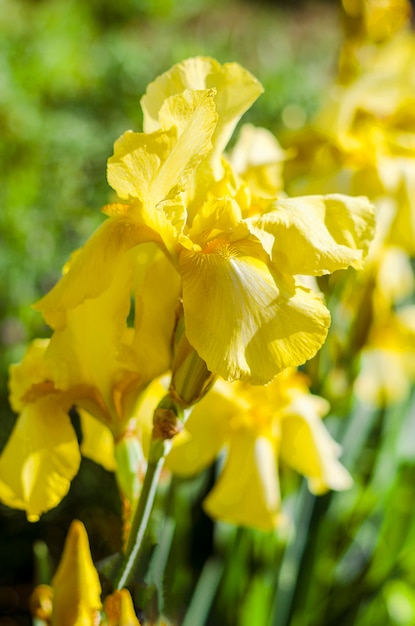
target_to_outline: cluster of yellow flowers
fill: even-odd
[[[84,438],[80,451],[116,470],[126,498],[137,499],[151,439],[169,439],[181,429],[161,413],[152,433],[151,417],[160,397],[148,408],[155,392],[148,385],[172,369],[171,383],[167,393],[174,405],[187,409],[204,395],[217,376],[221,379],[209,401],[200,404],[191,420],[192,441],[178,440],[169,465],[180,473],[208,464],[225,441],[230,441],[228,460],[220,480],[206,506],[217,517],[262,528],[274,527],[280,510],[276,461],[280,454],[307,476],[313,491],[349,485],[350,478],[337,461],[338,450],[319,420],[327,410],[325,401],[308,395],[307,385],[293,370],[265,388],[250,387],[269,383],[286,368],[301,365],[319,350],[327,335],[330,317],[319,290],[308,287],[302,275],[318,276],[351,266],[361,269],[373,235],[374,213],[369,200],[336,194],[288,198],[281,191],[280,171],[282,152],[274,138],[263,129],[246,128],[229,158],[223,152],[241,115],[263,91],[260,83],[237,63],[221,65],[211,58],[192,58],[177,65],[150,84],[142,100],[144,133],[128,131],[117,141],[108,164],[108,181],[119,198],[103,209],[108,218],[69,262],[60,281],[36,306],[53,330],[52,339],[33,342],[22,362],[11,369],[11,405],[21,415],[0,460],[0,497],[6,504],[26,510],[31,520],[60,503],[81,463],[78,442],[67,413],[75,405],[80,413]],[[135,469],[126,478],[122,458],[134,448]],[[241,461],[247,470],[245,479],[236,480]],[[200,461],[188,464],[193,446]],[[115,443],[115,455],[108,452]]]
[[[381,3],[370,0],[344,0],[348,18],[359,22],[359,29],[354,25],[345,41],[343,63],[348,57],[349,71],[340,74],[340,80],[331,88],[314,122],[292,140],[298,155],[286,169],[286,188],[289,193],[306,193],[339,191],[348,194],[364,194],[375,204],[377,228],[364,271],[358,273],[343,286],[341,314],[343,318],[354,317],[355,335],[346,337],[346,353],[350,360],[362,349],[360,369],[354,388],[359,397],[370,403],[382,405],[400,401],[407,396],[415,377],[415,308],[413,304],[414,278],[411,260],[415,253],[415,108],[415,37],[407,22],[411,5],[404,0],[387,0]]]
[[[415,196],[415,39],[406,29],[396,26],[397,33],[367,50],[362,61],[355,54],[353,70],[346,68],[313,124],[292,138],[292,153],[282,174],[286,155],[270,131],[243,125],[232,151],[224,152],[239,120],[263,90],[257,79],[235,62],[221,65],[211,58],[197,57],[179,63],[149,85],[142,101],[144,132],[127,131],[116,142],[107,169],[108,182],[118,197],[103,209],[107,218],[82,248],[73,254],[59,283],[35,306],[53,330],[50,340],[34,340],[20,364],[11,367],[10,399],[19,419],[0,458],[0,499],[9,506],[25,510],[33,522],[65,497],[83,454],[115,472],[122,497],[134,508],[139,499],[148,463],[162,459],[171,473],[186,476],[200,471],[225,451],[221,472],[205,503],[205,510],[216,519],[270,531],[282,520],[278,465],[284,462],[306,477],[312,493],[348,488],[352,478],[339,461],[340,449],[321,421],[330,408],[326,399],[311,393],[307,376],[297,368],[316,355],[326,340],[331,316],[314,278],[350,268],[362,270],[352,277],[348,271],[332,277],[326,296],[335,294],[334,323],[344,314],[349,332],[346,338],[333,337],[338,360],[361,357],[360,372],[350,382],[365,400],[386,403],[403,397],[415,376],[415,308],[404,302],[415,286],[409,258],[415,254],[414,200]],[[81,417],[82,441],[80,446],[68,415],[73,406]],[[130,599],[119,591],[106,601],[128,613]],[[370,3],[344,2],[345,8],[363,20]],[[87,542],[82,525],[76,522],[67,541]],[[97,612],[101,610],[98,581],[90,584]],[[56,616],[64,605],[56,593],[53,605]],[[39,608],[51,592],[43,588],[38,599]],[[136,623],[118,617],[108,624]],[[374,245],[374,207],[378,225]],[[66,623],[57,616],[50,623]],[[54,585],[59,589],[59,570]]]

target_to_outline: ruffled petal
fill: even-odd
[[[300,365],[315,354],[324,342],[330,319],[329,314],[320,297],[305,288],[296,286],[293,279],[279,274],[275,269],[267,265],[267,258],[259,244],[251,241],[230,242],[220,239],[210,242],[202,252],[183,250],[179,258],[179,267],[183,283],[183,298],[186,332],[190,342],[207,364],[209,370],[228,380],[241,379],[256,384],[265,384],[286,367]]]
[[[322,275],[352,266],[357,269],[361,269],[374,233],[374,208],[365,197],[355,198],[334,194],[326,196],[307,196],[299,198],[276,200],[270,211],[261,216],[245,219],[251,233],[259,239],[281,272],[289,274],[299,274]]]
[[[212,58],[202,57],[194,57],[186,60],[176,65],[149,84],[145,95],[141,101],[144,117],[144,132],[152,132],[160,128],[161,124],[167,125],[168,120],[159,115],[164,103],[169,97],[181,93],[187,89],[196,90],[201,90],[214,88],[216,90],[215,103],[219,118],[212,140],[214,148],[210,160],[216,162],[216,168],[220,170],[220,156],[230,138],[239,119],[263,91],[262,86],[251,74],[237,63],[227,63],[222,66]]]
[[[265,437],[254,438],[249,430],[240,430],[232,435],[228,455],[223,469],[213,489],[204,502],[204,510],[214,518],[240,525],[252,527],[264,530],[271,530],[275,528],[280,518],[280,496],[275,452],[272,443]]]
[[[7,506],[25,510],[30,521],[37,521],[42,513],[58,505],[69,489],[71,481],[77,472],[80,464],[80,456],[77,439],[67,414],[67,407],[62,407],[60,395],[52,394],[48,396],[39,397],[35,402],[27,404],[20,416],[0,459],[0,498]]]
[[[184,189],[187,180],[197,166],[212,148],[211,137],[217,122],[213,90],[193,91],[188,90],[183,93],[173,96],[162,107],[160,113],[165,121],[165,130],[148,134],[127,132],[115,143],[114,154],[108,161],[108,182],[122,198],[139,198],[143,204],[155,207],[161,202],[176,195]]]

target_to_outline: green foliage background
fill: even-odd
[[[112,0],[0,0],[0,419],[0,445],[6,441],[14,420],[7,402],[7,366],[20,358],[29,338],[48,335],[48,330],[30,305],[53,285],[71,251],[84,242],[102,219],[99,209],[112,197],[105,178],[105,165],[115,139],[128,128],[141,130],[140,98],[149,82],[175,62],[197,54],[213,56],[221,62],[238,61],[262,81],[266,91],[244,120],[268,127],[279,135],[286,130],[288,106],[296,105],[305,122],[316,109],[334,72],[341,37],[337,3],[263,3],[210,0],[127,0],[123,2]],[[201,511],[200,502],[212,479],[212,469],[193,481],[176,481],[159,496],[168,514],[145,585],[136,590],[136,598],[151,607],[163,595],[166,613],[181,619],[187,613],[184,626],[268,624],[269,607],[274,606],[272,625],[310,626],[387,624],[409,626],[415,623],[415,528],[413,512],[415,467],[408,439],[413,434],[408,418],[415,407],[409,404],[383,416],[354,407],[346,426],[332,420],[345,445],[344,461],[357,480],[354,488],[346,494],[329,495],[316,500],[304,491],[287,493],[287,505],[297,521],[297,537],[286,548],[288,535],[271,536],[214,525]],[[87,525],[94,557],[99,560],[120,549],[120,507],[112,475],[85,460],[66,500],[34,525],[27,522],[23,513],[0,508],[0,625],[30,624],[26,601],[32,584],[46,578],[56,565],[70,520],[77,516]],[[36,567],[31,544],[43,539],[49,547],[49,556],[40,556],[41,571]],[[163,584],[160,574],[164,560],[168,561]],[[291,476],[294,487],[300,482]]]

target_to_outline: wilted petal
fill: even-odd
[[[334,194],[326,196],[307,196],[299,198],[277,200],[270,211],[261,216],[246,219],[250,232],[260,240],[276,265],[283,273],[319,275],[330,273],[351,266],[360,270],[374,233],[374,212],[372,206],[365,197],[355,198]]]
[[[267,438],[262,437],[254,438],[250,430],[241,430],[234,433],[230,442],[229,452],[223,469],[213,489],[204,502],[204,507],[208,514],[217,519],[240,525],[248,526],[264,530],[272,530],[277,525],[280,514],[280,498],[275,451],[272,444]]]
[[[80,462],[80,456],[77,439],[67,414],[68,407],[62,406],[62,399],[57,393],[38,398],[25,406],[5,447],[0,458],[0,499],[10,507],[26,510],[29,520],[36,521],[42,513],[56,506],[68,492],[71,482],[78,470]]]
[[[249,241],[230,242],[220,239],[210,242],[202,252],[183,250],[179,258],[179,267],[183,281],[183,302],[187,335],[190,342],[207,364],[209,370],[228,380],[241,379],[256,384],[263,384],[270,381],[277,373],[286,367],[301,364],[316,353],[324,341],[329,323],[329,314],[319,296],[304,288],[296,287],[293,279],[281,275],[267,266],[267,258],[259,244]]]

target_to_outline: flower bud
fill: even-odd
[[[102,607],[100,597],[101,589],[98,575],[91,557],[87,534],[84,526],[79,520],[74,520],[71,525],[66,540],[62,557],[55,575],[52,581],[53,595],[54,593],[51,626],[94,626],[99,623],[99,612]]]
[[[175,344],[175,351],[172,370],[172,377],[170,390],[170,394],[176,402],[184,407],[188,407],[196,403],[207,393],[214,381],[215,377],[213,373],[209,371],[205,362],[191,345],[188,340],[185,333],[184,317],[180,316],[176,327]]]
[[[135,613],[130,593],[127,589],[116,590],[116,591],[105,599],[104,606],[104,610],[108,620],[108,626],[140,626],[140,624]]]

